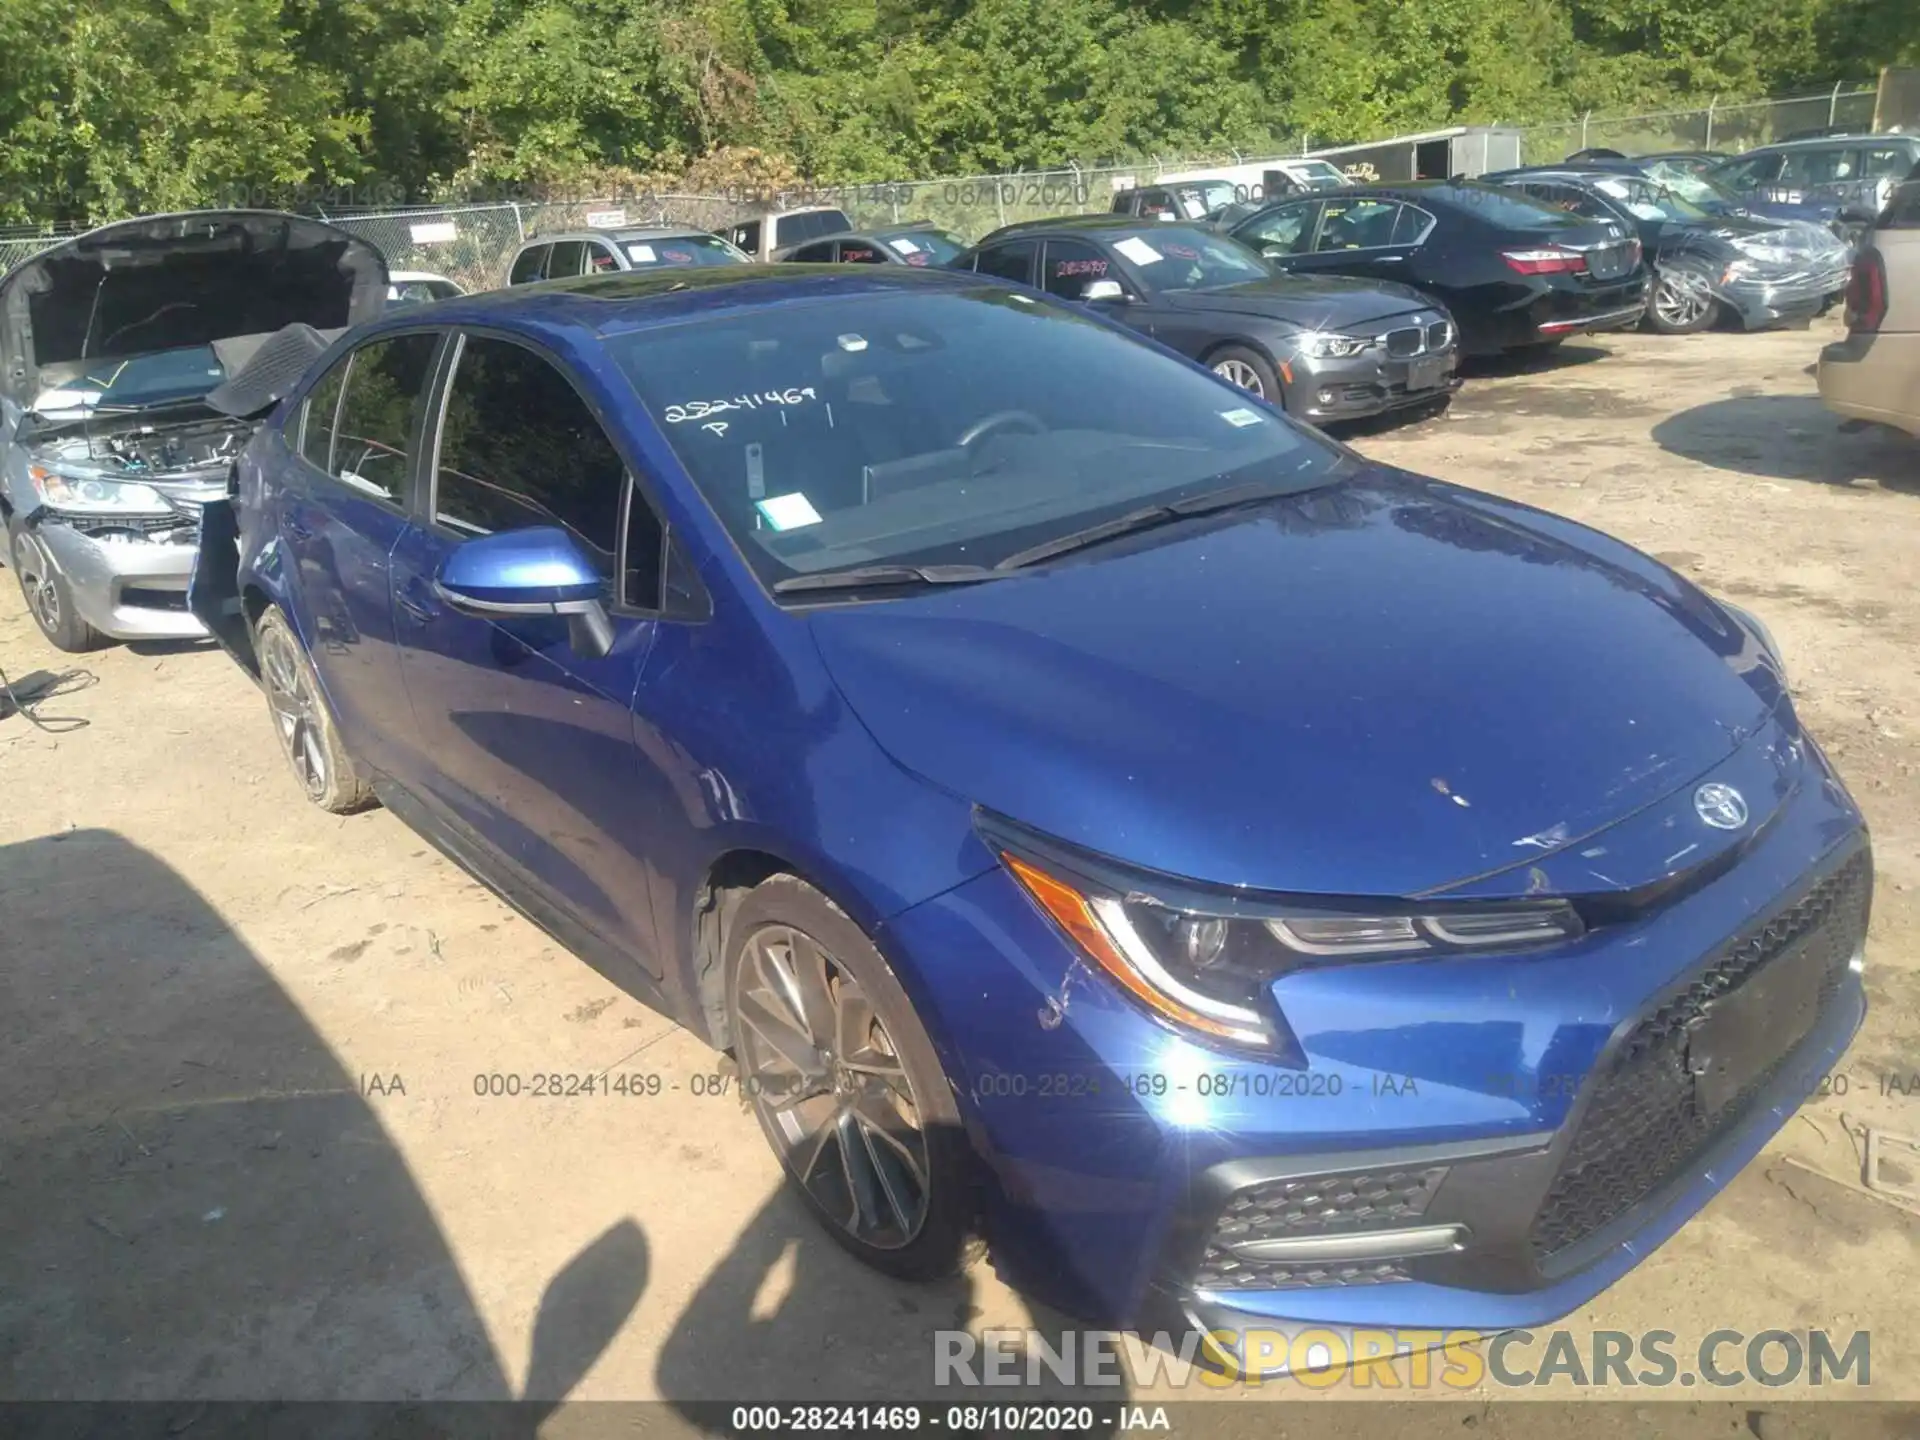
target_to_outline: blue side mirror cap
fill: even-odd
[[[439,588],[448,602],[475,613],[561,613],[585,603],[603,601],[607,583],[587,559],[577,541],[564,530],[551,526],[529,528],[476,537],[450,551],[438,575]]]

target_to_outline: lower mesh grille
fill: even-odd
[[[1779,915],[1723,952],[1692,984],[1639,1023],[1593,1083],[1593,1094],[1560,1170],[1534,1220],[1529,1239],[1536,1260],[1542,1260],[1596,1232],[1646,1198],[1714,1142],[1744,1112],[1748,1098],[1776,1074],[1793,1047],[1811,1031],[1836,992],[1865,931],[1871,882],[1870,857],[1863,851]],[[1708,1002],[1729,994],[1774,961],[1816,967],[1819,973],[1818,1001],[1782,1051],[1745,1080],[1736,1098],[1712,1115],[1702,1111],[1687,1061],[1687,1033],[1703,1019]]]
[[[1216,1221],[1196,1276],[1196,1284],[1210,1289],[1268,1289],[1376,1283],[1407,1278],[1396,1262],[1279,1261],[1236,1255],[1234,1247],[1265,1240],[1386,1229],[1410,1224],[1422,1216],[1448,1170],[1440,1167],[1364,1171],[1277,1180],[1246,1187],[1232,1194]]]
[[[1388,1261],[1343,1263],[1242,1260],[1226,1255],[1219,1264],[1204,1264],[1194,1280],[1199,1289],[1214,1290],[1278,1290],[1379,1284],[1403,1281],[1411,1278],[1398,1262]]]

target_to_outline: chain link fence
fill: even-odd
[[[1732,154],[1785,139],[1799,132],[1838,127],[1868,131],[1874,122],[1877,87],[1840,84],[1820,95],[1726,104],[1714,100],[1704,107],[1628,116],[1589,115],[1567,122],[1522,128],[1522,162],[1529,164],[1557,163],[1576,150],[1605,147],[1631,155],[1669,151],[1716,151]]]
[[[971,240],[1014,221],[1109,210],[1115,191],[1173,174],[1258,167],[1314,153],[1304,141],[1260,156],[1231,152],[1169,158],[1152,157],[1130,164],[808,189],[777,195],[653,194],[334,213],[314,213],[373,242],[394,269],[442,273],[470,290],[500,286],[517,246],[531,236],[601,226],[681,225],[710,231],[753,213],[802,205],[834,205],[846,211],[859,228],[924,220]],[[1734,153],[1806,130],[1840,126],[1870,130],[1875,114],[1875,87],[1840,84],[1819,95],[1726,104],[1630,116],[1593,115],[1565,122],[1521,127],[1523,162],[1552,163],[1579,149],[1604,146],[1630,154],[1670,150],[1715,150]],[[31,256],[72,229],[0,230],[0,272]]]

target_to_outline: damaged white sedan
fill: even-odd
[[[64,241],[11,270],[0,284],[0,516],[7,530],[4,555],[44,636],[62,651],[87,651],[108,640],[191,638],[206,632],[185,606],[204,502],[225,497],[229,469],[263,414],[335,335],[382,310],[390,283],[387,264],[372,244],[322,222],[274,211],[219,211],[141,218],[113,224]]]

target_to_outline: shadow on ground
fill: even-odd
[[[1554,373],[1590,364],[1607,358],[1611,351],[1590,342],[1567,341],[1551,345],[1522,347],[1495,355],[1462,358],[1460,373],[1468,379],[1506,377]]]
[[[1846,486],[1870,480],[1890,489],[1920,492],[1920,441],[1878,427],[1850,430],[1813,395],[1751,395],[1718,400],[1680,412],[1655,424],[1651,433],[1657,444],[1671,453],[1722,470],[1762,478]]]
[[[114,832],[85,830],[0,847],[0,893],[6,897],[6,962],[0,973],[0,1231],[0,1400],[166,1401],[143,1415],[146,1430],[222,1432],[251,1423],[220,1406],[204,1426],[191,1407],[205,1401],[512,1399],[512,1388],[446,1241],[402,1158],[349,1074],[259,961],[180,875]],[[647,1243],[637,1225],[623,1220],[578,1254],[546,1287],[536,1321],[525,1394],[543,1403],[490,1409],[485,1433],[528,1436],[596,1361],[637,1304],[648,1279]],[[18,1411],[4,1428],[13,1436],[36,1414],[72,1434],[76,1412]]]

